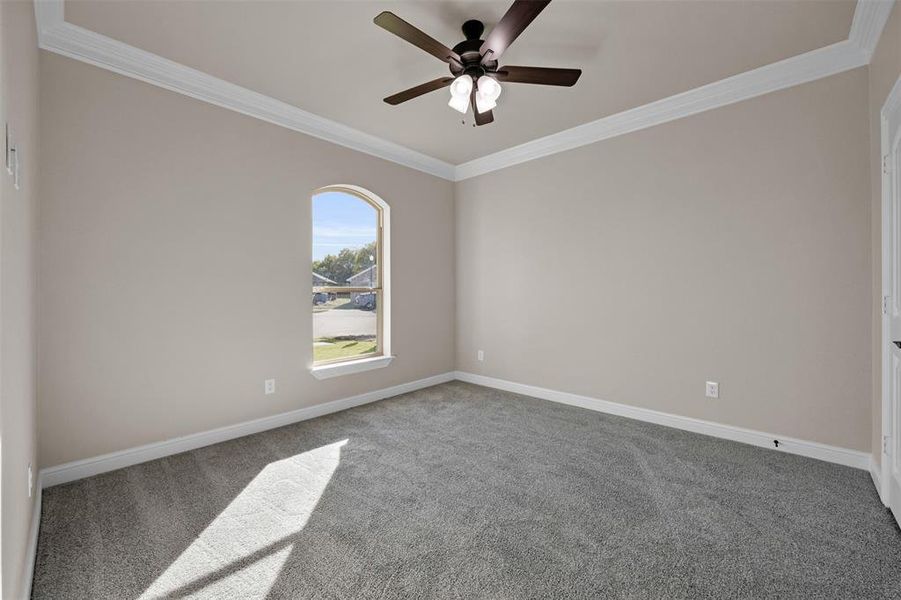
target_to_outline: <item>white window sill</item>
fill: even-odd
[[[393,356],[378,356],[380,357],[369,358],[339,363],[315,366],[310,369],[312,375],[316,378],[321,380],[344,375],[368,371],[388,366],[394,358]]]

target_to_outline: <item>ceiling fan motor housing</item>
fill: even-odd
[[[498,64],[496,60],[492,60],[482,63],[482,57],[480,53],[480,49],[484,42],[480,38],[484,30],[484,24],[477,20],[468,20],[462,25],[462,30],[466,39],[452,48],[460,57],[463,64],[458,64],[454,61],[449,62],[450,71],[455,77],[465,73],[476,79],[481,76],[492,73],[497,69]]]

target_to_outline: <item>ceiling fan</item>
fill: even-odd
[[[550,0],[516,0],[484,40],[480,39],[484,30],[483,22],[469,19],[461,27],[466,39],[450,49],[415,27],[386,10],[374,18],[374,23],[434,56],[449,65],[452,76],[435,79],[385,98],[386,103],[396,105],[433,91],[449,86],[451,94],[450,106],[464,115],[472,105],[476,125],[480,126],[493,122],[493,109],[501,92],[500,82],[552,85],[569,87],[575,84],[581,75],[581,69],[510,66],[498,67],[498,58],[550,2]]]

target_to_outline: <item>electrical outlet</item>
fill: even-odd
[[[484,359],[484,354],[483,350],[478,350],[477,353],[477,360],[479,361],[483,361]]]
[[[264,391],[266,395],[275,394],[275,379],[269,379],[264,381]]]
[[[715,399],[719,399],[719,386],[718,382],[708,381],[706,383],[706,397]]]
[[[28,497],[31,498],[33,494],[33,470],[30,462],[27,466],[27,481]]]

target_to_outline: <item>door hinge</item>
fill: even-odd
[[[882,166],[884,174],[889,174],[891,170],[890,156],[891,155],[887,154],[882,157]]]
[[[888,314],[889,310],[890,300],[891,296],[883,296],[882,301],[882,314]]]
[[[882,453],[887,455],[889,454],[890,442],[890,436],[883,436],[882,441]]]

